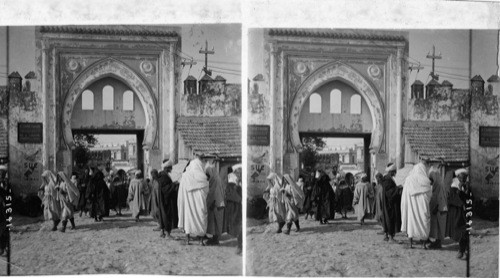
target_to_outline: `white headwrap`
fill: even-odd
[[[161,167],[162,165],[162,169],[164,169],[168,167],[173,167],[173,162],[170,160],[167,161],[163,163],[162,163]]]
[[[385,171],[387,173],[391,171],[393,171],[397,170],[396,165],[394,164],[392,164],[386,168]]]
[[[0,164],[0,170],[4,170],[7,171],[8,169],[7,165],[5,164]]]
[[[457,176],[461,174],[468,174],[468,173],[467,169],[463,168],[459,169],[455,171],[455,175]]]

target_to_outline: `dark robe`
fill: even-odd
[[[448,236],[454,240],[458,242],[465,235],[466,229],[466,224],[465,213],[464,209],[466,198],[466,194],[462,191],[457,188],[453,187],[449,190],[448,201],[448,212],[446,228],[445,236]]]
[[[333,190],[329,182],[329,178],[327,175],[323,175],[319,180],[316,180],[316,185],[313,190],[313,201],[317,204],[317,208],[315,217],[317,221],[330,219],[331,214],[331,210],[330,208],[332,204],[331,199],[333,194]]]
[[[159,185],[158,180],[157,180],[153,178],[151,181],[151,194],[150,203],[151,201],[150,208],[150,214],[155,222],[159,223],[159,214],[160,198],[161,198]]]
[[[399,194],[399,190],[396,184],[391,176],[387,175],[383,177],[382,186],[383,190],[382,209],[383,209],[382,216],[382,225],[386,234],[393,236],[397,233],[401,231],[401,208],[400,210],[401,202],[401,195]]]
[[[90,204],[90,217],[100,217],[109,216],[109,203],[110,193],[108,188],[105,182],[103,173],[99,171],[91,178],[89,185],[87,189],[87,193],[89,197],[88,200]]]
[[[158,221],[160,228],[170,232],[172,229],[177,227],[178,220],[177,209],[177,197],[176,184],[172,182],[172,181],[169,175],[166,171],[160,171],[157,182],[158,184],[159,194],[155,196],[158,207],[157,213]]]
[[[312,212],[312,198],[313,184],[310,183],[312,182],[306,182],[304,186],[304,193],[305,197],[303,207],[303,213],[304,211],[307,215],[308,214]]]
[[[341,181],[339,185],[337,186],[336,199],[336,209],[339,213],[346,212],[352,208],[353,192],[349,186],[345,181]]]
[[[241,187],[236,185],[235,183],[228,183],[226,188],[225,197],[225,206],[224,217],[223,232],[226,232],[234,237],[238,237],[241,232],[242,226],[242,198]]]
[[[84,176],[84,178],[80,180],[78,184],[78,188],[80,193],[80,195],[78,203],[77,210],[84,211],[88,211],[87,206],[87,198],[86,194],[88,183],[89,185],[90,178],[87,173],[87,175]]]

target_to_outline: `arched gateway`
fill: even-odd
[[[338,80],[348,84],[356,90],[361,95],[368,105],[371,115],[373,129],[371,138],[370,147],[371,152],[379,152],[383,139],[385,128],[385,120],[383,104],[380,98],[379,92],[362,75],[350,66],[338,61],[324,65],[314,72],[301,84],[297,93],[294,98],[290,111],[289,131],[292,144],[297,151],[302,150],[302,143],[299,134],[299,119],[304,105],[311,94],[315,92],[324,85],[330,82]]]
[[[69,148],[74,148],[73,136],[71,126],[72,113],[77,100],[85,89],[96,81],[106,77],[112,77],[121,81],[127,85],[135,92],[139,99],[145,112],[146,119],[144,135],[144,141],[137,144],[149,150],[154,146],[154,140],[157,139],[157,105],[150,87],[147,84],[136,72],[122,62],[112,58],[107,58],[97,62],[90,66],[77,77],[71,86],[66,96],[63,108],[62,121],[62,129],[65,142]]]
[[[383,171],[388,162],[394,162],[401,168],[404,160],[404,142],[402,132],[402,125],[406,108],[404,93],[407,89],[407,75],[405,57],[408,50],[408,34],[403,32],[389,32],[381,31],[376,34],[358,30],[347,30],[336,32],[332,30],[323,30],[269,29],[264,31],[263,48],[250,49],[251,57],[263,57],[262,63],[255,63],[249,72],[255,76],[251,85],[249,120],[250,129],[249,170],[251,177],[249,181],[249,195],[259,196],[266,187],[265,178],[270,170],[281,174],[288,173],[297,178],[300,170],[301,136],[330,137],[363,138],[365,170],[374,174],[374,170]],[[336,94],[333,92],[338,84],[342,84],[353,97],[352,102],[362,104],[361,114],[356,108],[351,116],[343,111],[350,111],[349,100],[345,100],[341,113],[336,112],[339,108],[333,100],[330,108],[328,99],[334,99]],[[312,100],[321,100],[324,109],[310,110],[304,122],[304,112],[307,107],[312,94]],[[257,39],[262,34],[256,32],[251,34]],[[321,127],[318,123],[326,123],[330,128]],[[330,91],[326,92],[324,87],[328,87]],[[337,126],[330,123],[337,121]],[[270,139],[265,141],[256,139]]]
[[[55,171],[73,171],[72,149],[75,145],[73,138],[74,132],[95,132],[101,134],[117,134],[128,133],[137,135],[138,158],[137,165],[148,173],[150,166],[158,167],[165,158],[177,159],[177,135],[175,129],[176,109],[175,104],[179,99],[181,82],[180,63],[176,53],[180,47],[179,28],[159,26],[145,29],[138,27],[107,26],[103,27],[89,26],[43,26],[36,29],[37,64],[42,94],[43,112],[43,146],[41,150],[43,168]],[[94,112],[74,107],[76,103],[81,103],[82,93],[89,88],[101,88],[100,95],[104,94],[102,88],[108,80],[124,91],[114,92],[114,103],[96,105]],[[127,108],[118,102],[125,97],[125,91],[132,91],[126,95],[132,101],[137,110]]]

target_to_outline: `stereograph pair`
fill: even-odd
[[[242,24],[197,25],[61,25],[0,27],[0,149],[3,216],[0,271],[14,275],[115,274],[302,276],[498,276],[498,220],[499,144],[498,103],[499,91],[499,30],[427,30],[248,28],[246,40],[242,40]],[[242,53],[242,41],[247,42],[247,53]]]

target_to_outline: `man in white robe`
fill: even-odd
[[[183,230],[188,236],[188,243],[191,236],[200,237],[204,237],[206,234],[208,222],[208,217],[207,198],[209,190],[209,181],[204,169],[204,162],[201,155],[196,155],[194,159],[190,162],[182,176],[180,182],[178,200],[178,211],[179,217],[178,228]]]
[[[432,191],[431,182],[427,174],[427,169],[428,167],[426,162],[423,158],[421,162],[415,165],[404,182],[401,205],[402,223],[401,231],[406,231],[410,240],[410,248],[413,248],[413,239],[416,238],[422,241],[427,241],[430,233],[430,221],[431,219],[429,203],[432,196]]]

